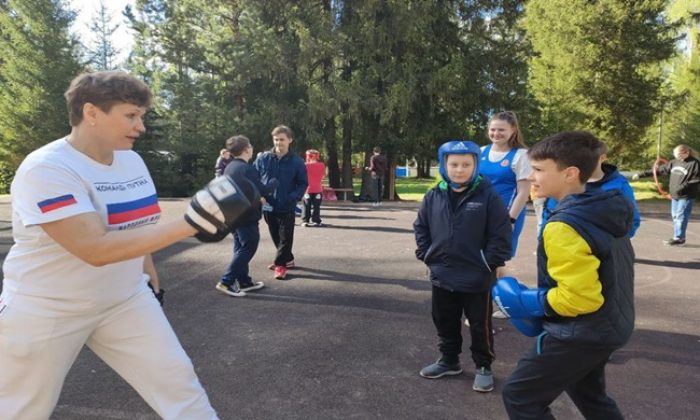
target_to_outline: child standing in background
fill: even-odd
[[[320,207],[322,200],[322,191],[323,193],[322,181],[325,176],[326,168],[324,163],[319,161],[320,155],[319,150],[311,149],[306,151],[306,160],[305,164],[308,178],[308,187],[303,197],[302,220],[301,226],[305,227],[310,226],[314,226],[319,227],[323,226],[320,215]]]

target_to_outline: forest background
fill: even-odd
[[[147,162],[161,196],[188,196],[213,176],[213,164],[226,138],[238,133],[251,137],[257,152],[271,148],[270,129],[279,124],[289,125],[295,132],[294,150],[300,154],[310,147],[320,149],[329,170],[329,185],[338,188],[352,188],[354,168],[366,167],[373,146],[381,145],[392,166],[414,160],[419,178],[427,176],[438,146],[448,139],[463,138],[487,144],[486,127],[491,114],[505,109],[517,112],[528,144],[561,130],[588,129],[608,143],[610,161],[625,169],[649,168],[659,154],[667,157],[675,144],[685,143],[697,149],[700,144],[700,76],[698,36],[700,0],[532,0],[528,1],[320,0],[135,0],[115,17],[98,1],[90,27],[94,41],[85,43],[71,30],[76,14],[63,0],[0,0],[0,193],[7,192],[17,166],[30,151],[69,132],[63,94],[71,79],[84,70],[123,69],[145,80],[154,92],[154,104],[147,116],[147,131],[134,146]],[[133,49],[125,54],[114,47],[114,31],[125,24],[133,36]],[[386,195],[394,195],[394,176],[388,177]]]

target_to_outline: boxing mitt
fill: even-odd
[[[548,289],[538,288],[527,288],[527,286],[520,284],[515,278],[509,277],[503,277],[498,279],[492,289],[493,299],[501,311],[511,318],[522,319],[526,319],[536,317],[543,317],[545,314],[544,300]]]
[[[259,192],[252,182],[243,175],[235,179],[230,175],[224,175],[213,180],[193,196],[184,217],[188,223],[204,235],[210,235],[218,237],[221,232],[229,232],[237,227],[237,221],[253,207],[253,203],[257,204],[260,200]]]

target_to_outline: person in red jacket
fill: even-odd
[[[303,205],[302,212],[302,220],[301,227],[314,226],[319,227],[323,226],[320,216],[320,207],[322,200],[322,191],[323,193],[322,181],[325,176],[326,167],[324,163],[320,161],[320,154],[318,150],[311,149],[306,151],[306,162],[305,162],[308,179],[308,186],[302,201]]]

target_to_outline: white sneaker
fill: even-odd
[[[497,309],[497,310],[493,312],[492,317],[496,319],[508,319],[509,317],[499,309]]]

